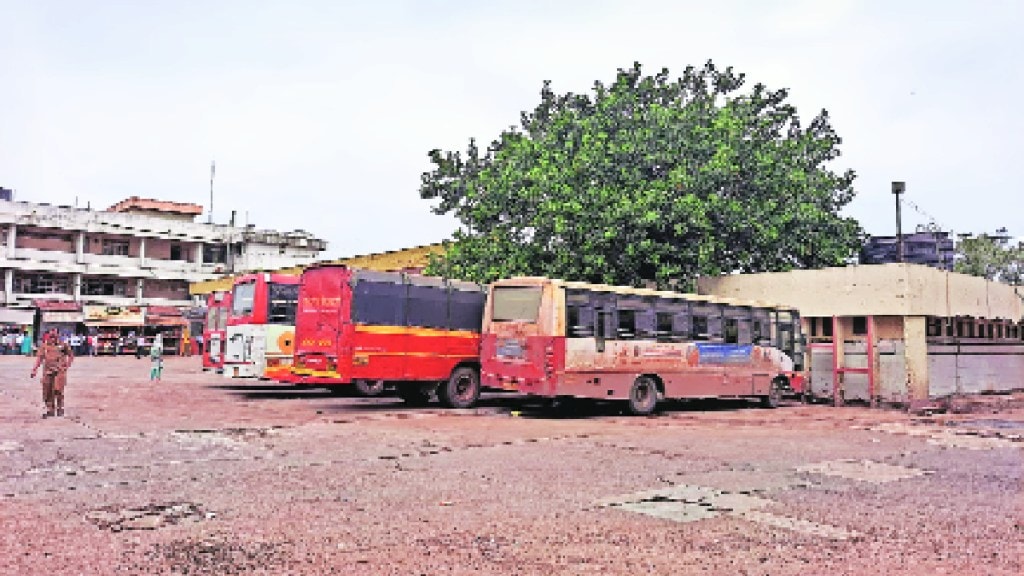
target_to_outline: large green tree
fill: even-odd
[[[472,138],[465,152],[431,150],[432,170],[422,175],[420,197],[435,200],[434,213],[454,215],[463,223],[445,257],[432,262],[429,272],[483,282],[514,275],[540,275],[595,282],[638,285],[654,280],[659,286],[688,286],[696,276],[736,271],[751,272],[838,265],[857,250],[862,230],[856,221],[838,214],[853,197],[854,172],[835,173],[828,166],[839,154],[840,141],[824,110],[803,126],[785,90],[770,90],[760,83],[744,91],[745,77],[729,68],[719,69],[710,61],[701,68],[690,67],[674,80],[666,69],[653,76],[643,74],[640,64],[619,71],[611,85],[596,81],[589,94],[556,94],[545,81],[539,104],[482,151]]]
[[[1014,285],[1024,284],[1024,243],[1011,244],[1005,235],[992,236],[984,234],[974,237],[964,237],[957,244],[957,259],[954,267],[955,271],[971,275],[983,277],[990,280],[999,281]]]

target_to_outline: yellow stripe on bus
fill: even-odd
[[[472,338],[479,337],[478,333],[470,331],[437,329],[416,327],[386,326],[356,325],[354,331],[370,334],[393,335],[430,336],[438,337],[442,336],[462,338]]]

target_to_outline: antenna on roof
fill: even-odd
[[[210,203],[208,219],[208,223],[211,224],[213,223],[213,194],[214,190],[215,168],[215,162],[212,159],[210,169]]]

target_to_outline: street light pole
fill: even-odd
[[[891,185],[892,192],[896,198],[896,209],[898,262],[903,264],[904,260],[904,246],[901,223],[901,202],[900,195],[905,193],[905,182],[897,181],[893,181]]]

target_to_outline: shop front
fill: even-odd
[[[23,354],[23,342],[26,337],[31,343],[32,330],[36,313],[35,309],[22,309],[0,308],[0,355],[12,355]]]
[[[96,336],[96,353],[113,355],[124,354],[135,354],[139,351],[138,346],[138,337],[143,334],[145,315],[145,307],[139,306],[120,306],[86,305],[84,309],[84,322],[90,333]]]
[[[77,354],[80,343],[84,341],[85,328],[83,323],[84,317],[81,305],[77,302],[66,301],[36,300],[34,303],[39,310],[38,329],[34,334],[38,337],[39,334],[44,334],[55,329],[62,339],[75,346]]]
[[[146,313],[144,333],[146,343],[152,343],[157,335],[162,336],[164,355],[179,355],[189,353],[183,350],[183,346],[188,337],[188,331],[189,321],[183,314],[181,309],[168,306],[149,306]]]

